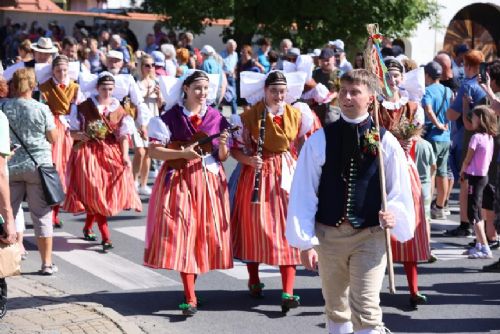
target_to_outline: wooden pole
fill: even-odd
[[[379,114],[379,110],[380,106],[377,97],[374,102],[373,114],[372,116],[374,120],[375,126],[379,135],[379,144],[377,147],[377,158],[379,170],[380,188],[382,201],[381,206],[382,211],[386,211],[387,209],[386,181],[382,146],[382,139],[380,135]],[[387,257],[387,271],[389,278],[389,291],[392,295],[396,292],[394,278],[393,258],[391,244],[391,237],[389,229],[385,227],[384,231],[385,239],[385,245]],[[373,59],[373,42],[369,37],[365,53],[365,66],[367,70],[376,75],[379,71],[376,70],[378,59]],[[367,30],[370,37],[378,33],[378,24],[367,24]]]
[[[377,152],[379,172],[380,185],[381,195],[382,200],[381,207],[384,212],[387,210],[387,203],[386,184],[385,171],[383,159],[383,153],[381,145],[382,139],[380,135],[379,117],[379,102],[376,100],[374,103],[373,117],[380,141],[377,147],[378,152]],[[384,228],[385,241],[385,245],[387,258],[387,270],[389,281],[389,291],[392,295],[396,292],[395,286],[393,260],[391,244],[391,237],[390,232],[388,228]]]

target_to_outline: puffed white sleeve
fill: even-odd
[[[69,117],[67,115],[66,120],[69,126],[69,130],[72,131],[80,131],[81,127],[80,120],[78,116],[78,110],[76,105],[72,104],[70,108],[70,112]]]
[[[233,132],[232,137],[232,143],[231,148],[244,148],[243,131],[243,126],[242,121],[240,115],[232,114],[230,117],[230,122],[232,126],[239,126],[239,130]]]
[[[149,142],[159,144],[165,145],[170,142],[171,132],[166,124],[162,121],[160,117],[156,116],[158,117],[153,117],[150,121],[148,125],[148,130]]]
[[[289,198],[288,211],[286,227],[286,237],[289,244],[302,250],[309,249],[319,244],[319,242],[315,234],[315,218],[317,210],[318,200],[318,190],[323,166],[325,162],[325,157],[326,141],[323,129],[319,129],[305,143],[300,153],[293,179]]]
[[[129,115],[127,115],[123,117],[118,133],[118,137],[120,138],[124,136],[131,135],[134,133],[135,129],[135,124],[133,118]]]
[[[136,121],[138,126],[143,126],[143,125],[147,126],[152,116],[152,113],[144,101],[141,91],[138,85],[135,81],[131,75],[130,77],[129,92],[131,101],[137,108],[137,119]]]
[[[390,132],[386,131],[382,140],[383,155],[386,180],[387,206],[387,211],[394,213],[396,222],[395,227],[391,230],[391,234],[400,242],[404,242],[414,237],[415,223],[415,214],[409,172],[409,163],[403,150],[397,140]]]
[[[312,111],[310,108],[306,103],[302,102],[296,102],[293,106],[298,109],[301,113],[301,123],[299,132],[298,137],[302,137],[312,129],[314,122],[314,116]]]

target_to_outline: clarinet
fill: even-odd
[[[265,107],[262,113],[260,118],[261,122],[259,132],[259,138],[257,144],[257,148],[256,153],[258,157],[262,158],[263,145],[265,138],[265,126],[267,114],[267,107]],[[254,203],[259,203],[259,192],[261,180],[261,169],[257,169],[255,173],[254,185],[251,202]]]

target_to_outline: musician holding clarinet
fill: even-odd
[[[178,79],[166,95],[167,111],[151,120],[148,128],[151,158],[164,161],[154,185],[149,203],[145,245],[144,265],[154,268],[175,270],[179,272],[184,286],[185,301],[179,305],[183,315],[192,316],[197,312],[198,300],[195,291],[195,283],[197,276],[210,270],[233,268],[233,263],[230,242],[229,202],[226,178],[222,163],[230,155],[227,145],[229,124],[219,111],[207,105],[208,95],[214,95],[209,88],[209,77],[204,71],[191,70],[183,77]],[[208,140],[208,149],[204,143],[203,137]]]
[[[260,263],[279,266],[282,277],[283,291],[281,301],[282,311],[286,313],[290,309],[298,307],[300,303],[300,297],[293,294],[296,266],[301,263],[298,249],[291,247],[285,237],[285,227],[288,202],[288,194],[295,165],[299,140],[311,129],[314,118],[309,108],[298,109],[287,103],[301,96],[306,74],[300,72],[285,74],[279,71],[273,71],[266,76],[260,73],[248,72],[241,72],[241,94],[250,104],[255,103],[251,108],[239,116],[233,115],[232,123],[236,125],[241,124],[242,129],[235,139],[230,153],[242,166],[241,172],[238,178],[231,220],[234,257],[246,261],[249,274],[248,286],[251,297],[262,298],[264,284],[260,281],[258,269]]]

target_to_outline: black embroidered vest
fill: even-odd
[[[372,154],[368,148],[366,133],[375,128],[370,116],[368,119],[356,125],[347,123],[341,118],[337,121],[328,125],[324,129],[326,141],[326,159],[322,169],[318,193],[318,209],[316,215],[316,221],[329,226],[339,226],[342,222],[349,221],[354,228],[364,228],[379,225],[378,213],[381,208],[381,198],[379,173],[376,154]],[[380,128],[380,144],[385,133],[385,129]]]

